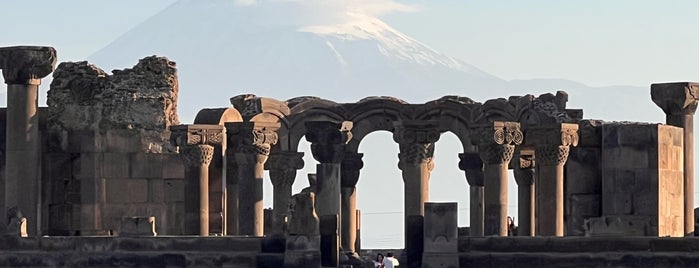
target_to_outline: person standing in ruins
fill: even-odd
[[[383,263],[385,268],[393,268],[399,266],[399,261],[394,257],[392,253],[388,252],[390,253],[387,253],[385,259],[384,257]]]
[[[385,268],[384,263],[383,265],[384,258],[383,254],[379,253],[378,253],[375,260],[373,261],[374,265],[375,268]]]

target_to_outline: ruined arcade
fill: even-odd
[[[583,110],[566,108],[568,96],[563,90],[553,94],[514,96],[477,102],[466,97],[449,96],[415,105],[392,97],[368,97],[353,103],[338,103],[312,96],[283,100],[246,94],[233,96],[219,107],[202,107],[192,124],[182,124],[177,117],[178,87],[176,63],[165,58],[153,56],[139,60],[134,67],[108,73],[86,62],[56,62],[56,51],[49,47],[0,47],[0,68],[8,88],[8,107],[0,109],[1,159],[0,209],[6,217],[0,222],[2,266],[65,266],[120,265],[124,263],[183,266],[280,267],[364,267],[366,260],[359,238],[361,213],[356,208],[356,193],[363,163],[359,143],[373,131],[390,131],[399,147],[398,164],[404,182],[405,247],[399,257],[405,267],[469,267],[473,265],[503,265],[514,261],[527,268],[545,263],[576,263],[582,266],[633,265],[637,263],[698,265],[699,258],[689,253],[699,249],[699,240],[694,239],[694,160],[693,124],[699,85],[692,83],[652,84],[649,96],[668,117],[665,123],[607,122],[583,118]],[[453,132],[462,144],[459,166],[469,184],[470,225],[458,227],[456,203],[430,203],[429,184],[435,146],[443,132]],[[507,202],[518,202],[517,237],[508,237]],[[274,210],[263,209],[262,180],[272,180]],[[53,77],[45,107],[38,107],[38,85],[51,73]],[[304,163],[298,144],[304,137],[310,144],[315,163]],[[308,177],[310,186],[297,194],[290,187],[298,177]],[[518,200],[507,200],[508,185],[515,180]],[[305,165],[316,165],[315,174],[296,174]]]

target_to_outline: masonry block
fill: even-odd
[[[141,137],[139,132],[135,130],[110,129],[106,131],[106,147],[107,151],[112,152],[133,153],[141,151]]]
[[[111,203],[143,203],[148,201],[148,180],[144,179],[114,179],[106,181],[106,202]]]
[[[162,156],[159,154],[139,153],[131,154],[130,161],[130,178],[160,178],[162,175]]]
[[[184,179],[163,179],[164,185],[164,201],[168,203],[173,202],[184,202]]]
[[[129,155],[125,153],[103,153],[103,176],[106,178],[124,178],[129,177],[130,168],[129,163]]]

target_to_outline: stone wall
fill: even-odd
[[[44,203],[49,221],[44,232],[54,235],[101,235],[118,233],[120,218],[127,216],[156,216],[158,234],[177,234],[182,232],[183,212],[183,167],[174,147],[169,142],[169,126],[179,124],[176,108],[177,104],[178,88],[175,63],[161,57],[148,57],[141,60],[132,69],[114,70],[112,76],[88,62],[62,62],[53,74],[54,78],[48,93],[48,141],[44,156],[46,196]]]
[[[565,186],[565,206],[566,236],[581,236],[585,234],[584,223],[587,218],[601,216],[601,183],[602,179],[601,170],[601,127],[604,122],[597,120],[582,120],[579,124],[579,131],[580,141],[577,147],[571,147],[568,159],[565,168],[566,175]]]
[[[658,124],[625,123],[603,124],[602,131],[602,214],[610,217],[590,221],[591,234],[615,234],[613,229],[630,233],[615,233],[619,235],[644,233],[639,228],[650,227],[644,235],[663,236],[683,236],[684,203],[683,194],[683,133],[681,128]],[[602,230],[606,224],[611,230]],[[626,225],[623,229],[618,227],[619,224]]]

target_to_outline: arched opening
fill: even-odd
[[[361,212],[361,225],[360,240],[362,249],[399,249],[404,247],[404,189],[401,171],[398,167],[398,144],[393,141],[392,132],[378,131],[366,136],[360,143],[358,152],[364,154],[363,158],[364,166],[361,171],[357,186],[357,207]]]
[[[463,147],[460,141],[456,135],[450,132],[441,133],[440,140],[436,142],[434,156],[434,169],[431,173],[429,187],[429,202],[458,202],[458,226],[469,226],[470,221],[469,206],[470,202],[469,197],[469,185],[463,171],[459,169],[459,159],[458,154],[463,152]]]

